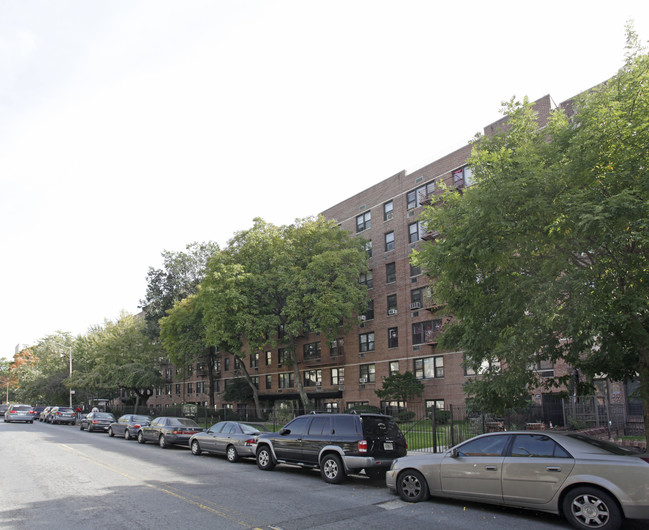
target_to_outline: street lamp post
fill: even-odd
[[[56,342],[54,343],[62,347],[70,349],[69,350],[69,375],[71,379],[72,373],[72,347]],[[72,408],[72,396],[73,392],[71,387],[69,393],[69,407]]]

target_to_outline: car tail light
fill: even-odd
[[[358,449],[359,453],[367,453],[368,447],[367,441],[365,440],[360,440],[358,443]]]
[[[244,444],[247,446],[251,446],[257,442],[257,439],[253,438],[245,440]]]
[[[55,415],[62,415],[62,413],[57,411],[56,413],[55,411]]]
[[[98,423],[98,420],[93,420],[94,425],[95,424]]]
[[[133,427],[137,429],[139,429],[141,426],[138,424],[134,424]]]
[[[649,456],[644,456],[646,457],[640,457],[642,460],[649,464]]]
[[[10,410],[10,413],[15,413],[18,411],[14,410]]]

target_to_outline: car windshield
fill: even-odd
[[[568,434],[569,437],[580,441],[615,455],[634,455],[638,453],[636,451],[629,450],[603,440],[593,438],[583,435],[575,433],[576,434]]]
[[[12,407],[12,410],[21,411],[32,410],[32,407],[30,406],[23,405],[20,405]]]

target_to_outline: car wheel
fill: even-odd
[[[239,460],[239,456],[236,449],[233,445],[229,445],[226,450],[226,457],[229,462],[236,462]]]
[[[126,440],[130,440],[131,436],[130,437],[130,433],[128,429],[125,429],[124,434],[124,439]]]
[[[114,433],[111,426],[108,430],[108,434],[110,437],[114,437]]]
[[[169,446],[164,435],[162,434],[161,434],[158,442],[160,447],[164,449],[168,448]]]
[[[33,424],[33,420],[28,423]]]
[[[622,514],[615,499],[609,494],[596,488],[588,487],[580,487],[571,491],[564,497],[562,505],[564,518],[574,527],[580,529],[586,529],[614,530],[621,527],[623,519]]]
[[[191,450],[192,454],[199,456],[202,452],[198,441],[196,440],[194,440],[191,445]]]
[[[334,484],[341,483],[345,478],[345,472],[340,457],[336,454],[331,453],[326,455],[321,462],[321,476],[326,482]]]
[[[83,431],[84,429],[83,423],[80,423],[80,430]]]
[[[267,445],[263,445],[257,452],[256,458],[258,467],[262,470],[269,471],[273,469],[276,465],[269,447]]]
[[[145,440],[142,432],[140,431],[137,438],[138,443],[143,444],[145,443]]]
[[[397,491],[400,497],[405,501],[414,503],[426,500],[429,495],[427,482],[421,473],[415,470],[406,470],[399,475],[397,481]]]

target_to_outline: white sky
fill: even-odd
[[[464,145],[479,130],[499,118],[500,102],[514,95],[534,99],[549,93],[558,103],[614,75],[624,60],[624,23],[631,18],[643,42],[649,40],[649,3],[645,0],[533,2],[485,0],[457,2],[394,0],[192,1],[0,0],[0,276],[3,286],[0,307],[0,357],[12,358],[17,343],[32,343],[58,330],[84,334],[90,326],[117,317],[122,309],[135,314],[145,293],[148,266],[160,267],[162,250],[182,251],[189,242],[213,240],[224,246],[236,230],[250,228],[254,216],[279,225],[315,214],[404,169],[412,171]]]

